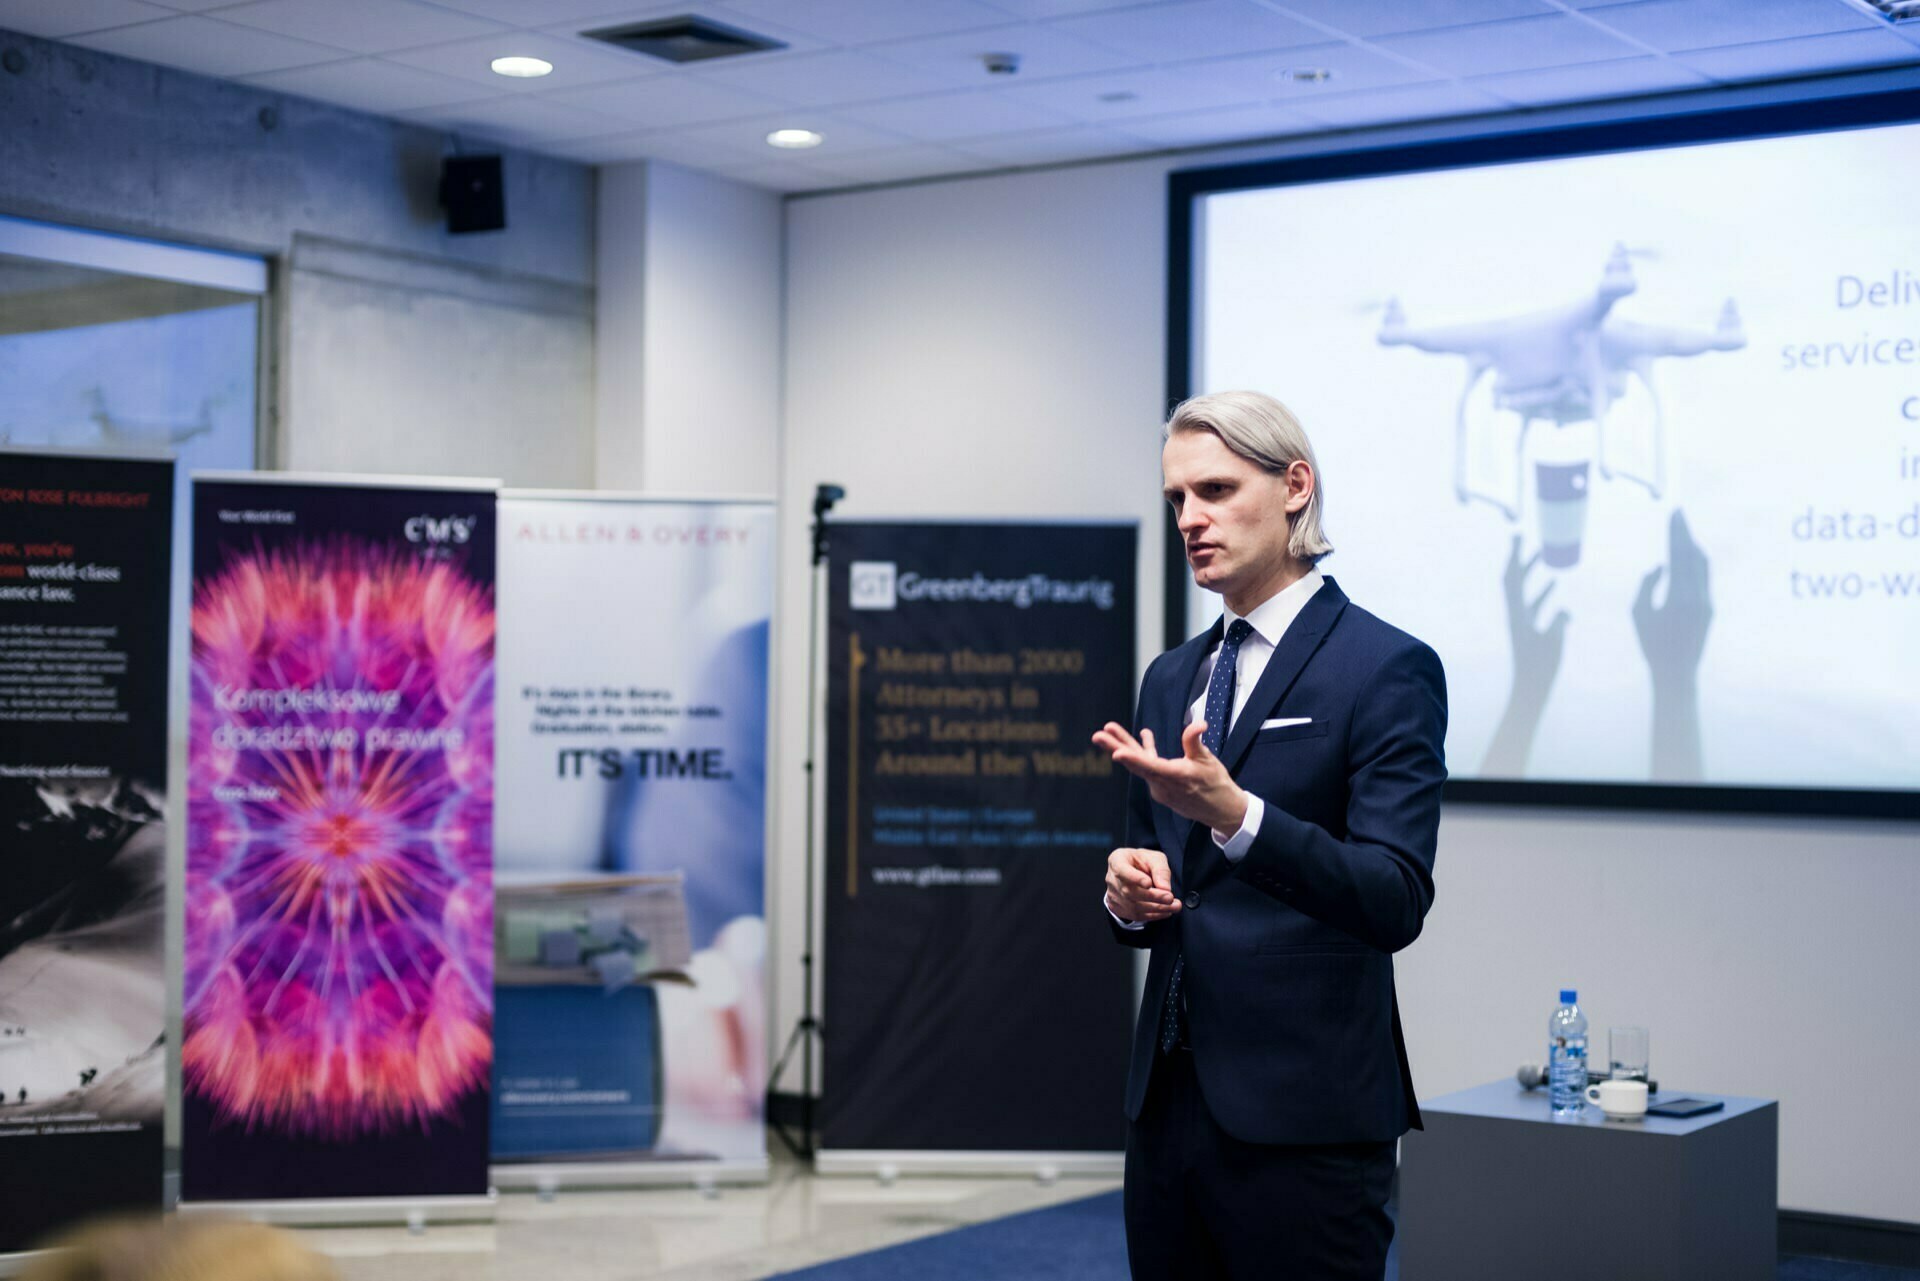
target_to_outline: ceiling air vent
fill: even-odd
[[[582,32],[583,36],[675,63],[686,63],[786,48],[783,42],[691,15],[682,15],[639,23]]]
[[[1846,0],[1852,7],[1895,24],[1920,22],[1920,0]]]

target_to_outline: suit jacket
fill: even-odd
[[[1130,782],[1128,843],[1166,852],[1183,912],[1139,930],[1114,929],[1119,942],[1152,952],[1130,1063],[1126,1113],[1137,1119],[1145,1099],[1174,958],[1184,950],[1188,1032],[1201,1091],[1214,1118],[1233,1137],[1257,1143],[1316,1144],[1388,1140],[1421,1125],[1396,1003],[1391,955],[1416,939],[1433,897],[1432,872],[1445,767],[1446,691],[1442,666],[1431,648],[1354,605],[1330,577],[1291,623],[1218,753],[1241,787],[1265,801],[1265,815],[1251,848],[1237,864],[1228,862],[1207,829],[1152,801],[1141,779]],[[1144,677],[1136,726],[1151,727],[1162,755],[1178,755],[1189,696],[1202,660],[1221,635],[1220,623],[1155,660]],[[1311,717],[1307,723],[1262,730],[1265,719]]]

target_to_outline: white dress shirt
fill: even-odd
[[[1280,641],[1310,599],[1319,591],[1325,580],[1319,570],[1310,568],[1304,576],[1250,611],[1245,617],[1252,630],[1238,647],[1232,710],[1227,730],[1238,719]],[[1265,811],[1262,798],[1248,792],[1246,813],[1239,830],[1229,835],[1214,829],[1213,839],[1229,862],[1237,863],[1245,855],[1257,835]],[[1201,716],[1220,646],[1216,644],[1199,665],[1182,725],[1183,730]],[[1222,637],[1238,616],[1230,608],[1224,609],[1221,627]],[[1128,929],[1144,928],[1144,922],[1128,922],[1115,915],[1115,922]]]

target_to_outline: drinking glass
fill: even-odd
[[[1609,1028],[1610,1076],[1614,1079],[1625,1079],[1646,1082],[1648,1078],[1649,1056],[1649,1041],[1647,1028],[1634,1026]]]

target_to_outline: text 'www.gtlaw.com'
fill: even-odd
[[[1002,870],[994,867],[972,868],[957,868],[934,865],[919,867],[874,867],[871,872],[874,883],[885,885],[909,885],[919,888],[942,886],[961,886],[965,887],[996,886],[1002,882]]]

